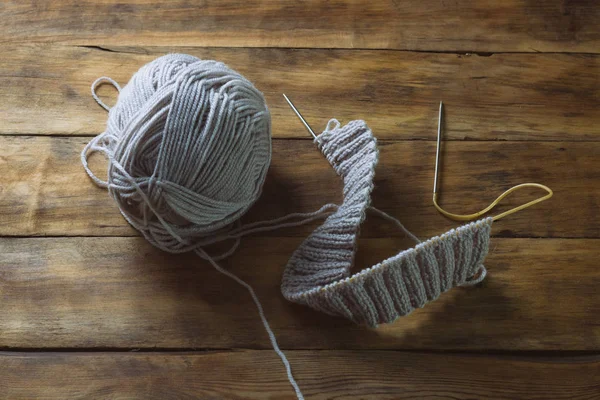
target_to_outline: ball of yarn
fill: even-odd
[[[183,252],[213,242],[245,213],[260,196],[271,158],[271,131],[270,114],[263,96],[246,78],[219,62],[203,60],[184,54],[171,54],[159,58],[142,67],[122,90],[114,107],[110,109],[106,131],[102,140],[109,156],[108,187],[126,219],[154,245],[170,252]]]

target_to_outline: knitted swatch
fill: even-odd
[[[437,298],[452,287],[481,281],[485,276],[485,268],[481,264],[488,250],[492,218],[486,218],[454,229],[440,236],[432,238],[356,274],[349,276],[356,252],[358,231],[370,204],[370,195],[373,188],[374,169],[378,161],[378,153],[376,140],[364,121],[353,121],[342,127],[333,119],[325,131],[315,139],[322,152],[344,181],[344,200],[335,213],[331,214],[300,246],[293,254],[284,272],[282,284],[282,293],[288,300],[306,305],[329,314],[345,317],[357,323],[372,326],[391,322]],[[378,214],[395,221],[403,228],[397,220],[378,210],[374,209]]]

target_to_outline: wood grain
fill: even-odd
[[[598,379],[600,364],[598,357],[580,357],[567,359],[518,357],[476,356],[370,351],[289,351],[288,355],[299,383],[306,397],[310,399],[474,399],[519,399],[590,400],[599,392]],[[170,353],[0,353],[0,394],[3,398],[18,399],[42,398],[47,399],[132,398],[157,399],[293,399],[293,391],[287,382],[281,365],[275,354],[267,351],[224,351],[214,352],[174,354]]]
[[[600,149],[600,143],[536,142],[448,142],[444,144],[440,201],[448,210],[456,212],[472,212],[481,209],[503,191],[516,184],[529,181],[545,183],[554,190],[555,196],[550,200],[499,221],[493,228],[493,235],[503,237],[600,237],[600,220],[596,217],[600,200],[599,173],[596,167]],[[87,176],[80,163],[79,153],[90,138],[76,138],[0,136],[0,162],[3,167],[0,176],[0,235],[19,236],[129,236],[137,234],[125,221],[106,191],[95,186]],[[435,142],[404,141],[380,143],[380,162],[377,168],[373,204],[399,218],[407,227],[420,237],[438,235],[458,224],[441,216],[431,204]],[[317,210],[324,203],[341,201],[341,180],[311,141],[274,140],[273,159],[263,194],[243,221],[265,220],[294,212]],[[390,225],[376,218],[369,218],[363,231],[363,237],[385,237],[402,235]],[[505,210],[541,195],[540,191],[530,190],[508,197],[498,210]],[[301,227],[267,234],[273,236],[304,236],[314,228],[314,224],[309,227]],[[105,176],[106,167],[102,156],[92,158],[94,169],[101,178]]]
[[[272,113],[274,138],[310,138],[283,99],[282,92],[287,93],[317,131],[322,130],[329,118],[335,117],[342,121],[365,118],[379,139],[435,139],[439,101],[444,100],[446,107],[445,140],[523,140],[600,141],[597,128],[600,124],[600,56],[555,54],[495,54],[491,56],[401,52],[297,49],[113,48],[112,52],[80,47],[13,45],[0,46],[0,96],[4,100],[0,112],[0,134],[71,135],[94,135],[104,130],[107,115],[91,98],[90,85],[98,76],[109,75],[124,85],[142,65],[163,54],[175,51],[186,52],[202,58],[221,60],[248,77],[265,95]],[[110,104],[116,98],[115,91],[109,87],[101,87],[100,93]]]
[[[69,44],[202,46],[362,48],[442,51],[479,51],[488,52],[509,51],[532,52],[597,52],[600,44],[599,11],[594,0],[574,1],[540,0],[481,1],[459,0],[451,2],[428,0],[413,2],[391,0],[370,2],[355,0],[284,2],[276,0],[236,0],[197,2],[178,0],[159,5],[149,0],[97,1],[60,0],[49,3],[33,1],[11,1],[2,3],[3,24],[0,28],[0,39],[13,42],[56,42]]]
[[[365,118],[379,140],[381,153],[372,203],[394,215],[421,238],[435,235],[457,225],[441,217],[430,205],[438,102],[446,106],[441,202],[450,212],[471,212],[481,208],[509,186],[526,181],[542,182],[555,190],[555,198],[494,224],[486,281],[473,288],[456,288],[435,302],[390,325],[371,330],[285,301],[279,291],[281,274],[289,256],[316,224],[244,238],[239,251],[221,264],[254,286],[307,399],[595,399],[600,397],[600,299],[597,294],[600,283],[600,195],[598,161],[600,154],[600,7],[592,0],[425,0],[417,1],[305,0],[297,2],[270,0],[171,1],[129,0],[1,1],[0,7],[0,351],[0,399],[154,398],[159,399],[292,399],[294,395],[246,291],[194,255],[169,255],[152,247],[126,224],[106,192],[91,183],[80,165],[79,152],[91,137],[104,130],[107,114],[92,101],[88,87],[98,76],[109,75],[124,85],[142,65],[163,54],[175,51],[223,61],[249,78],[264,93],[273,116],[274,158],[262,198],[243,220],[248,222],[317,208],[324,203],[341,201],[341,183],[280,95],[287,92],[317,132],[334,116],[341,121]],[[388,224],[370,217],[362,230],[355,270],[365,268],[412,245]],[[500,211],[533,198],[540,193],[531,191],[509,198]],[[98,92],[110,105],[115,101],[115,92],[104,86]],[[91,162],[101,176],[105,163],[98,157]]]
[[[270,345],[248,293],[237,284],[194,255],[170,255],[153,248],[143,238],[1,238],[0,243],[0,303],[4,312],[0,313],[0,348],[101,348],[162,348],[166,349],[245,348],[269,349]],[[302,238],[247,238],[234,256],[221,264],[251,284],[264,304],[266,314],[283,349],[397,349],[492,350],[577,350],[600,351],[600,327],[597,316],[600,311],[600,299],[596,294],[600,281],[600,272],[597,266],[599,239],[493,239],[486,263],[490,275],[479,287],[454,289],[432,303],[395,323],[374,329],[357,326],[346,320],[328,316],[284,300],[279,290],[282,270]],[[389,239],[364,239],[359,242],[358,270],[372,265],[407,247],[408,242]]]

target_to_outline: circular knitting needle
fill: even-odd
[[[443,215],[453,220],[460,221],[469,221],[480,217],[491,210],[504,198],[513,192],[522,188],[529,187],[533,187],[542,189],[546,191],[546,195],[506,211],[493,217],[494,221],[546,200],[553,196],[553,191],[548,187],[544,185],[536,183],[524,183],[511,187],[495,199],[489,206],[478,212],[471,214],[456,214],[448,212],[439,206],[437,199],[438,195],[437,190],[439,162],[441,142],[441,133],[442,119],[443,103],[440,101],[438,121],[437,145],[434,177],[433,196],[433,205]]]
[[[316,135],[310,126],[303,117],[288,97],[284,94],[283,95],[284,97],[287,102],[298,117],[306,128],[316,140],[317,137]]]

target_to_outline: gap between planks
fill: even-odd
[[[379,139],[435,139],[439,101],[446,103],[445,140],[523,140],[598,141],[600,137],[596,134],[600,111],[594,107],[600,88],[597,72],[600,68],[600,56],[527,54],[498,54],[493,57],[484,57],[427,53],[397,53],[393,51],[354,51],[344,50],[249,48],[178,48],[177,50],[202,58],[221,60],[247,77],[264,93],[272,113],[273,135],[279,138],[307,138],[306,133],[280,93],[286,91],[317,132],[333,116],[343,122],[353,119],[365,119]],[[0,96],[4,98],[4,106],[0,113],[3,122],[0,133],[21,134],[92,136],[104,130],[107,115],[90,97],[90,85],[97,77],[108,74],[123,84],[144,64],[172,49],[156,47],[152,55],[109,52],[59,45],[0,46],[5,57],[0,62]],[[103,98],[115,100],[115,91],[101,85],[98,92]]]
[[[355,398],[400,399],[429,398],[528,399],[551,398],[555,400],[590,399],[599,389],[597,378],[600,362],[597,357],[540,359],[534,358],[387,352],[383,351],[286,351],[295,375],[307,399]],[[4,377],[0,383],[0,394],[10,399],[25,399],[43,397],[47,399],[115,397],[120,398],[157,398],[166,399],[197,398],[292,399],[293,395],[279,361],[273,352],[261,351],[240,351],[181,354],[161,353],[80,353],[76,354],[52,353],[0,353],[0,374]]]

